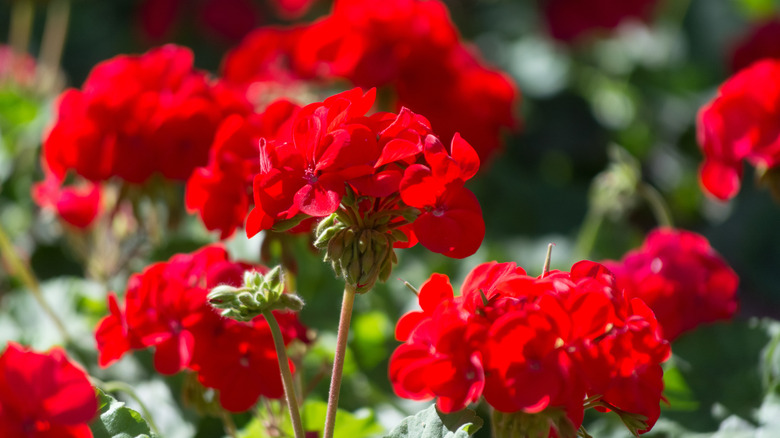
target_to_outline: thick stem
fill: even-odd
[[[346,285],[344,292],[342,305],[337,337],[337,346],[335,354],[329,394],[325,425],[324,434],[324,438],[333,438],[334,429],[343,369],[352,312],[356,292],[352,286]]]
[[[0,225],[0,255],[7,263],[12,274],[17,275],[21,281],[55,325],[65,344],[71,344],[71,338],[68,333],[63,322],[49,305],[44,298],[38,281],[32,271],[18,255],[1,224]]]
[[[289,412],[294,431],[295,438],[304,438],[305,434],[303,428],[295,389],[283,338],[280,328],[274,316],[271,311],[265,310],[262,313],[269,325],[273,338],[279,364]]]

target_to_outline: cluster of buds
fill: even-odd
[[[551,429],[556,431],[558,437],[573,437],[577,436],[577,430],[568,419],[565,409],[559,408],[549,408],[541,413],[527,413],[522,411],[509,413],[502,412],[494,409],[492,415],[492,419],[495,437],[546,437],[550,435]]]
[[[216,286],[207,296],[209,303],[215,308],[221,310],[222,316],[239,321],[250,321],[261,314],[275,310],[285,310],[300,311],[304,303],[297,295],[285,293],[285,286],[282,268],[279,265],[264,275],[256,271],[245,271],[243,279],[243,285],[239,287],[224,285]]]
[[[411,223],[420,211],[413,208],[373,211],[368,214],[360,211],[359,202],[354,202],[354,192],[348,189],[340,209],[320,221],[315,230],[315,246],[324,252],[324,261],[330,263],[337,276],[342,278],[358,293],[365,293],[372,289],[378,280],[385,282],[389,277],[393,267],[398,261],[394,248],[395,243],[402,245],[410,240],[398,227]]]

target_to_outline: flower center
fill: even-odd
[[[311,169],[307,169],[305,172],[304,180],[305,178],[309,184],[313,184],[317,182],[318,181],[318,177],[315,170]]]

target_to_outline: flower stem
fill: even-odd
[[[69,0],[51,0],[48,6],[46,20],[43,35],[41,49],[39,56],[40,62],[37,73],[39,90],[44,94],[53,90],[56,84],[60,62],[67,33],[70,10],[70,4]]]
[[[231,438],[237,438],[238,434],[235,422],[234,422],[230,412],[222,408],[220,415],[227,434]]]
[[[325,425],[323,438],[333,438],[341,382],[350,324],[354,301],[356,292],[353,286],[347,285],[344,292],[337,337],[337,346],[335,354],[329,394]]]
[[[70,344],[72,340],[66,329],[64,324],[44,298],[38,281],[30,268],[21,258],[16,251],[1,224],[0,225],[0,256],[5,260],[9,267],[11,272],[18,276],[23,285],[26,287],[47,315],[52,321],[60,334],[65,344]]]
[[[673,227],[672,217],[668,206],[659,192],[652,186],[646,183],[640,183],[637,189],[638,193],[640,193],[648,204],[659,226],[668,227]]]
[[[11,11],[11,19],[9,35],[9,42],[14,54],[19,57],[13,60],[14,64],[10,70],[14,72],[18,66],[23,55],[28,53],[28,48],[34,15],[34,3],[30,0],[22,0],[12,2]]]
[[[543,269],[541,277],[544,278],[548,273],[550,269],[551,261],[551,257],[552,249],[554,245],[553,243],[549,243],[547,248],[546,257],[544,262]]]
[[[269,325],[273,338],[279,364],[289,412],[294,431],[295,438],[304,438],[305,434],[303,428],[295,389],[283,338],[279,325],[271,311],[265,309],[262,313]]]
[[[591,207],[588,210],[578,235],[576,243],[576,251],[579,258],[585,259],[590,257],[596,242],[598,234],[604,220],[604,215]]]

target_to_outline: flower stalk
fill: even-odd
[[[305,434],[302,423],[298,402],[288,358],[286,351],[283,337],[280,328],[276,319],[270,310],[264,310],[262,314],[270,327],[276,351],[282,378],[287,403],[295,438],[304,438]]]
[[[28,290],[54,324],[65,344],[70,344],[72,340],[64,324],[44,298],[40,285],[31,269],[19,256],[6,233],[0,223],[0,254],[9,266],[11,273],[17,275],[22,283]]]
[[[343,299],[338,329],[337,341],[328,400],[324,432],[324,438],[333,438],[340,389],[342,380],[343,368],[354,301],[356,293],[354,288],[347,284],[344,291]]]

